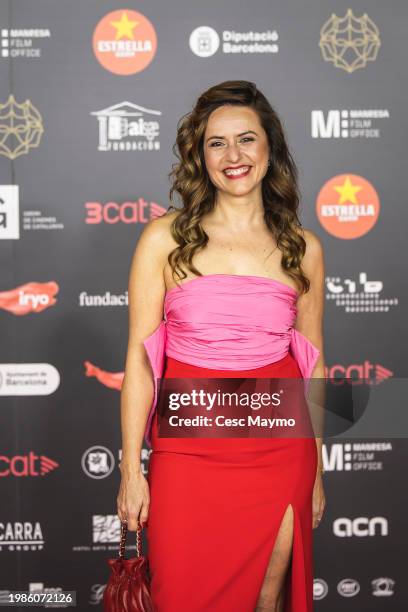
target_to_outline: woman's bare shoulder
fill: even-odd
[[[173,249],[178,246],[172,235],[171,230],[171,225],[173,221],[180,212],[176,211],[169,211],[160,217],[150,220],[145,226],[136,243],[132,260],[132,266],[133,276],[140,278],[144,278],[147,282],[149,278],[163,278],[163,274],[167,264],[168,256]]]
[[[305,264],[311,266],[315,265],[322,261],[324,253],[322,243],[320,239],[315,232],[309,229],[302,227],[301,233],[306,243],[306,249],[302,264]]]
[[[160,217],[150,220],[143,229],[138,242],[142,242],[147,246],[157,248],[160,252],[168,248],[177,246],[171,234],[171,225],[179,213],[179,211],[170,211]]]
[[[304,273],[310,281],[313,287],[317,288],[320,291],[323,285],[324,280],[325,268],[324,253],[322,243],[320,239],[314,231],[302,227],[302,235],[306,243],[306,250],[301,263],[302,269]]]
[[[134,295],[144,295],[146,298],[146,287],[150,288],[148,293],[153,302],[158,300],[165,290],[164,273],[169,253],[177,246],[171,234],[171,224],[177,212],[169,212],[162,216],[151,220],[145,225],[142,232],[137,240],[131,261],[129,280],[129,291]]]

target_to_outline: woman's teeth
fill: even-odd
[[[239,176],[248,172],[249,170],[249,166],[245,166],[235,169],[228,169],[224,170],[224,173],[228,176]]]

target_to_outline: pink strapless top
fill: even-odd
[[[310,378],[320,352],[304,335],[294,329],[297,313],[297,291],[286,284],[266,277],[245,275],[211,274],[188,280],[166,292],[164,303],[165,318],[158,327],[144,342],[154,376],[154,399],[149,413],[145,434],[146,443],[151,448],[150,435],[152,420],[157,401],[157,379],[162,378],[165,355],[186,363],[207,368],[231,370],[241,370],[257,368],[282,359],[290,351],[298,363],[303,379]]]
[[[223,275],[217,274],[194,278],[167,292],[165,302],[165,313],[167,321],[167,337],[166,354],[175,359],[201,367],[230,370],[250,369],[260,367],[279,360],[287,354],[291,337],[291,329],[295,321],[297,312],[295,304],[297,292],[287,285],[271,279],[253,276]]]

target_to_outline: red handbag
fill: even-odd
[[[103,602],[104,612],[153,612],[153,606],[150,593],[150,580],[148,559],[141,555],[141,539],[140,534],[142,529],[139,523],[136,533],[136,548],[137,556],[133,558],[127,559],[124,558],[126,537],[128,529],[126,520],[121,523],[121,537],[119,549],[119,558],[108,559],[107,562],[111,569],[111,573],[103,594]]]

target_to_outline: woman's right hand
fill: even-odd
[[[117,499],[117,512],[121,522],[127,521],[128,530],[133,531],[137,531],[139,522],[142,526],[147,522],[150,500],[149,484],[142,472],[130,473],[124,471],[122,474],[120,487]]]

